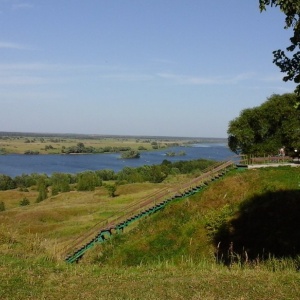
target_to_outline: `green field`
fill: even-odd
[[[25,137],[11,137],[4,139],[0,140],[0,149],[4,149],[2,151],[6,153],[14,153],[23,154],[27,151],[35,151],[40,153],[38,154],[58,154],[62,153],[63,146],[66,148],[75,146],[79,143],[83,143],[87,147],[101,148],[108,147],[130,147],[137,150],[139,147],[143,147],[148,150],[152,149],[150,142],[133,138],[97,138],[88,138],[84,139],[80,138],[62,137],[34,137],[29,136]],[[161,142],[161,147],[166,147],[167,142]]]
[[[63,134],[44,134],[16,133],[8,133],[0,132],[0,154],[9,154],[13,153],[18,154],[23,154],[27,152],[42,154],[60,154],[72,147],[76,147],[80,142],[87,148],[92,148],[100,153],[104,152],[119,151],[120,149],[128,147],[133,150],[149,150],[165,148],[172,146],[189,144],[193,143],[226,141],[226,139],[194,138],[158,137],[145,137],[123,136],[109,136],[93,135]]]
[[[107,217],[119,214],[131,203],[177,181],[175,177],[170,178],[159,184],[150,183],[126,184],[118,187],[116,198],[109,198],[104,187],[98,187],[95,191],[87,192],[72,191],[51,197],[39,203],[35,203],[37,192],[33,186],[27,193],[18,190],[0,191],[0,198],[5,204],[6,210],[0,213],[0,299],[300,299],[300,294],[299,221],[298,215],[300,210],[300,168],[281,167],[264,169],[232,171],[222,178],[212,183],[204,190],[184,200],[169,205],[162,211],[137,223],[126,232],[101,245],[94,247],[76,264],[68,264],[64,262],[61,255],[65,246],[71,244],[73,240]],[[20,207],[18,203],[25,196],[31,201],[29,206]],[[230,241],[235,241],[231,249]]]

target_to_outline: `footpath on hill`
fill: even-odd
[[[286,163],[274,163],[258,164],[254,164],[248,165],[248,168],[251,169],[257,168],[272,167],[288,166],[295,167],[300,167],[300,161],[296,160],[292,161],[294,162]]]

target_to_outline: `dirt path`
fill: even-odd
[[[296,161],[292,162],[294,163],[274,163],[262,164],[258,164],[248,165],[248,169],[262,168],[267,167],[272,167],[287,166],[296,167],[300,167],[300,162]]]

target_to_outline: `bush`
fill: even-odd
[[[2,174],[0,174],[0,190],[7,190],[16,188],[16,185],[14,181],[10,176]]]
[[[46,181],[44,178],[40,178],[38,182],[38,189],[39,193],[36,201],[37,203],[42,201],[46,199],[47,197],[48,192],[47,188]]]
[[[139,146],[138,149],[140,151],[148,150],[143,146]]]
[[[26,155],[38,155],[39,153],[39,151],[27,150],[23,153]]]
[[[105,181],[114,180],[116,179],[116,175],[114,171],[113,170],[105,169],[103,170],[99,170],[95,171],[96,175],[98,176],[101,181]]]
[[[58,173],[53,173],[51,177],[50,182],[52,186],[52,194],[53,196],[58,194],[60,192],[69,192],[70,190],[70,183],[71,179],[69,175],[68,174]]]
[[[23,188],[27,188],[37,184],[37,181],[36,174],[29,175],[27,174],[23,174],[19,176],[16,176],[14,179],[14,180],[17,187]]]
[[[30,204],[30,202],[25,196],[20,202],[20,206],[26,206]]]
[[[117,196],[115,194],[117,187],[115,184],[113,185],[105,185],[106,190],[107,189],[109,197],[113,197]]]
[[[123,152],[121,156],[122,159],[140,158],[140,154],[139,152],[134,150],[130,150],[130,151]]]
[[[0,204],[0,212],[3,211],[5,211],[5,205],[3,201],[1,201]]]
[[[77,190],[80,191],[94,191],[97,186],[101,186],[102,184],[101,180],[99,178],[96,174],[96,173],[91,171],[88,171],[80,173],[77,176]]]

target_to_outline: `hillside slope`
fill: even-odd
[[[106,299],[240,299],[300,299],[300,290],[299,257],[287,258],[298,253],[298,245],[291,242],[299,240],[297,233],[299,224],[294,216],[299,215],[299,189],[300,175],[299,170],[288,168],[273,169],[249,170],[244,172],[236,171],[230,173],[223,178],[211,184],[204,191],[182,201],[168,206],[162,211],[137,224],[131,231],[117,236],[102,246],[98,246],[89,251],[78,264],[70,264],[57,260],[52,254],[60,242],[74,233],[83,232],[86,223],[91,224],[101,217],[100,208],[104,209],[111,204],[111,211],[133,197],[132,190],[136,191],[135,197],[140,197],[156,189],[158,185],[148,184],[123,186],[119,196],[112,204],[110,199],[106,198],[102,189],[86,193],[69,192],[24,208],[20,207],[12,208],[0,214],[1,227],[0,236],[0,299]],[[285,259],[269,259],[264,262],[256,260],[250,264],[241,264],[236,254],[237,242],[240,236],[253,243],[250,232],[255,233],[261,232],[279,241],[288,242],[294,252],[284,254]],[[221,238],[227,253],[231,233],[235,239],[229,267],[215,263],[216,258],[224,259],[216,250]],[[282,216],[280,226],[281,232],[273,229],[280,212]],[[249,220],[248,224],[256,224],[256,214],[259,226],[256,231],[240,220]],[[248,211],[251,218],[244,218]],[[261,218],[270,211],[268,218]],[[260,220],[268,220],[263,224]]]
[[[225,178],[213,183],[203,191],[185,200],[166,207],[163,212],[159,213],[144,221],[140,221],[139,225],[128,233],[115,237],[109,242],[95,248],[82,262],[88,262],[115,265],[138,265],[142,263],[151,264],[163,261],[171,261],[177,263],[191,260],[198,262],[204,259],[213,261],[217,259],[226,262],[235,258],[245,257],[245,259],[266,258],[270,256],[281,257],[295,257],[300,254],[300,236],[298,230],[300,223],[298,216],[300,211],[300,173],[298,168],[282,167],[256,170],[238,171],[233,172]]]

